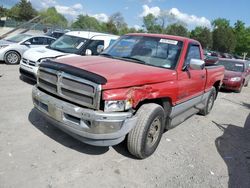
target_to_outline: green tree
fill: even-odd
[[[119,34],[119,32],[115,24],[110,20],[104,25],[106,25],[105,29],[106,28],[105,32],[111,33],[114,34]]]
[[[61,14],[56,11],[55,7],[51,7],[45,10],[40,12],[41,18],[42,16],[43,22],[44,24],[59,25],[65,27],[66,27],[68,23],[67,19]]]
[[[8,9],[7,9],[2,6],[0,6],[0,18],[6,16],[7,16]]]
[[[76,20],[72,25],[73,28],[80,28],[85,30],[102,31],[102,27],[100,23],[96,18],[88,16],[89,15],[79,15]]]
[[[26,0],[21,0],[20,2],[16,4],[8,11],[8,15],[7,16],[18,21],[27,21],[37,16],[37,12],[32,6],[31,2],[30,2]]]
[[[248,27],[247,29],[246,27],[246,31],[247,35],[246,33],[247,37],[246,39],[247,43],[247,49],[246,47],[247,56],[250,57],[250,27]]]
[[[232,27],[230,27],[229,20],[224,19],[222,18],[218,18],[212,22],[212,24],[214,28],[213,33],[213,49],[221,52],[225,52],[230,53],[234,52],[236,44],[236,38]]]
[[[243,21],[238,20],[234,25],[234,31],[237,43],[236,42],[235,52],[236,54],[241,55],[245,52],[250,52],[250,34],[245,26],[245,23],[241,22]]]
[[[188,29],[184,26],[180,24],[176,23],[172,24],[171,24],[167,26],[166,31],[167,34],[180,36],[187,37],[189,36]]]
[[[204,27],[196,27],[195,29],[191,31],[190,37],[200,42],[203,48],[206,49],[211,49],[213,40],[212,39],[212,34],[210,30],[208,28]]]
[[[111,31],[111,33],[117,34],[121,35],[126,33],[128,32],[128,28],[127,24],[124,19],[123,15],[119,12],[117,12],[115,13],[110,16],[108,21],[107,24],[108,31]],[[112,28],[109,28],[110,27]]]
[[[212,21],[212,25],[216,30],[217,27],[228,28],[230,27],[230,21],[224,18],[218,18]]]
[[[164,29],[161,27],[163,26],[158,24],[158,19],[152,14],[148,14],[147,16],[143,17],[143,27],[148,31],[146,32],[153,33],[163,33]]]

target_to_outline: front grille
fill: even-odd
[[[38,73],[37,78],[38,76],[38,87],[39,87],[49,92],[74,103],[76,103],[82,106],[89,107],[87,108],[99,109],[101,93],[101,86],[88,80],[81,78],[75,76],[67,73],[48,68],[40,67]]]
[[[22,62],[28,65],[35,66],[36,64],[36,62],[23,58],[22,57]]]

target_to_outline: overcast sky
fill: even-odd
[[[231,25],[239,19],[246,23],[247,26],[250,26],[250,0],[244,0],[231,1],[225,0],[211,0],[207,1],[199,0],[30,0],[33,5],[37,10],[41,10],[53,6],[69,20],[74,20],[78,14],[87,14],[93,16],[102,21],[106,21],[111,14],[120,11],[130,27],[141,27],[142,23],[142,17],[150,13],[156,16],[163,12],[167,15],[171,15],[173,20],[185,23],[188,28],[193,28],[196,26],[204,26],[211,27],[211,20],[221,17],[231,20]],[[0,4],[8,8],[14,5],[19,0],[0,0]]]

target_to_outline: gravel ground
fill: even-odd
[[[154,155],[144,160],[136,160],[126,151],[124,143],[114,147],[93,147],[80,142],[71,137],[47,123],[33,110],[31,95],[32,84],[19,80],[18,65],[9,66],[4,64],[0,64],[0,179],[0,187],[38,188],[49,187],[69,187],[73,188],[84,187],[156,187],[188,187],[192,188],[199,187],[250,187],[250,87],[244,88],[241,94],[229,92],[220,92],[211,114],[206,117],[197,115],[193,116],[177,127],[165,133]]]

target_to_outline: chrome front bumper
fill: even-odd
[[[123,141],[127,133],[135,126],[137,118],[130,112],[118,112],[106,113],[102,111],[97,111],[80,107],[53,97],[40,90],[34,85],[32,92],[32,96],[34,105],[37,110],[49,121],[53,123],[57,127],[61,129],[67,133],[83,142],[91,145],[104,146],[108,146],[115,145]]]

